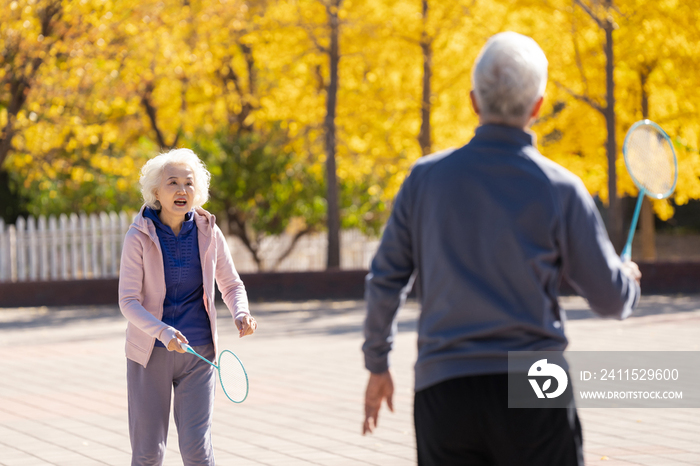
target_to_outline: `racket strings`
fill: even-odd
[[[659,198],[666,196],[674,186],[676,177],[675,155],[669,142],[661,133],[651,126],[643,125],[633,130],[627,138],[625,156],[629,172],[633,178],[649,195]]]
[[[222,387],[227,397],[235,402],[242,402],[247,397],[248,391],[248,382],[246,373],[240,361],[234,354],[229,351],[225,351],[221,353],[219,364],[219,376]]]

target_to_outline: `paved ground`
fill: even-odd
[[[246,364],[251,381],[251,393],[245,404],[233,405],[219,392],[215,412],[214,439],[218,465],[321,465],[328,466],[359,465],[403,466],[415,464],[412,418],[412,365],[415,355],[417,306],[411,302],[399,313],[399,333],[392,361],[396,385],[395,414],[383,412],[376,435],[360,436],[363,391],[366,380],[360,349],[363,302],[264,303],[251,306],[261,325],[254,338],[237,339],[230,317],[220,320],[222,347],[234,350]],[[131,457],[127,429],[123,335],[125,322],[116,307],[0,309],[0,415],[0,466],[64,465],[127,465]],[[587,464],[616,465],[700,465],[700,409],[581,409]],[[645,297],[637,317],[621,322],[592,319],[582,299],[562,299],[570,320],[566,324],[572,350],[700,350],[700,296]],[[173,426],[165,464],[181,464]]]

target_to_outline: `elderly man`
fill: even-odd
[[[563,351],[567,344],[557,297],[563,275],[601,316],[624,318],[630,314],[639,296],[639,270],[633,262],[622,262],[613,249],[592,198],[579,178],[538,153],[533,134],[526,130],[541,109],[547,78],[547,58],[533,39],[508,31],[491,37],[481,52],[473,69],[471,101],[480,122],[474,137],[466,146],[425,157],[416,163],[399,193],[366,282],[365,363],[370,375],[366,391],[364,433],[373,431],[383,399],[392,410],[393,383],[387,360],[394,330],[392,322],[415,276],[422,309],[418,325],[418,359],[415,366],[414,416],[419,465],[451,465],[556,466],[583,465],[581,428],[573,402],[568,408],[508,409],[508,351]]]

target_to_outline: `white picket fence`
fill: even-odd
[[[6,226],[0,218],[0,282],[37,281],[108,278],[118,276],[119,262],[124,235],[132,221],[132,216],[125,212],[118,213],[112,212],[91,215],[63,214],[59,216],[18,218],[16,224]]]
[[[284,253],[291,241],[291,237],[285,234],[267,237],[263,240],[260,249],[262,260],[263,271],[273,270],[278,271],[320,271],[326,269],[327,253],[327,232],[320,232],[307,235],[299,239],[292,252],[275,268],[278,258]],[[351,270],[368,269],[371,261],[379,245],[379,239],[367,237],[358,230],[346,230],[340,232],[341,256],[340,269]],[[228,236],[228,242],[236,268],[240,273],[253,273],[259,271],[250,253],[239,238],[234,236]]]
[[[13,225],[6,225],[0,218],[0,282],[75,280],[118,277],[120,259],[124,236],[133,220],[134,212],[112,213],[48,216],[21,218]],[[275,270],[280,271],[298,271],[325,270],[327,239],[323,232],[301,238],[293,251]],[[341,231],[341,269],[367,269],[380,241],[365,236],[356,230]],[[261,248],[264,270],[271,270],[291,240],[287,235],[265,238]],[[237,270],[243,273],[254,273],[259,271],[249,252],[237,237],[229,236],[228,241]]]

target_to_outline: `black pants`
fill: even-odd
[[[414,415],[419,466],[583,466],[582,435],[581,427],[573,401],[568,408],[521,409],[508,407],[508,374],[463,377],[446,381],[415,393]]]

